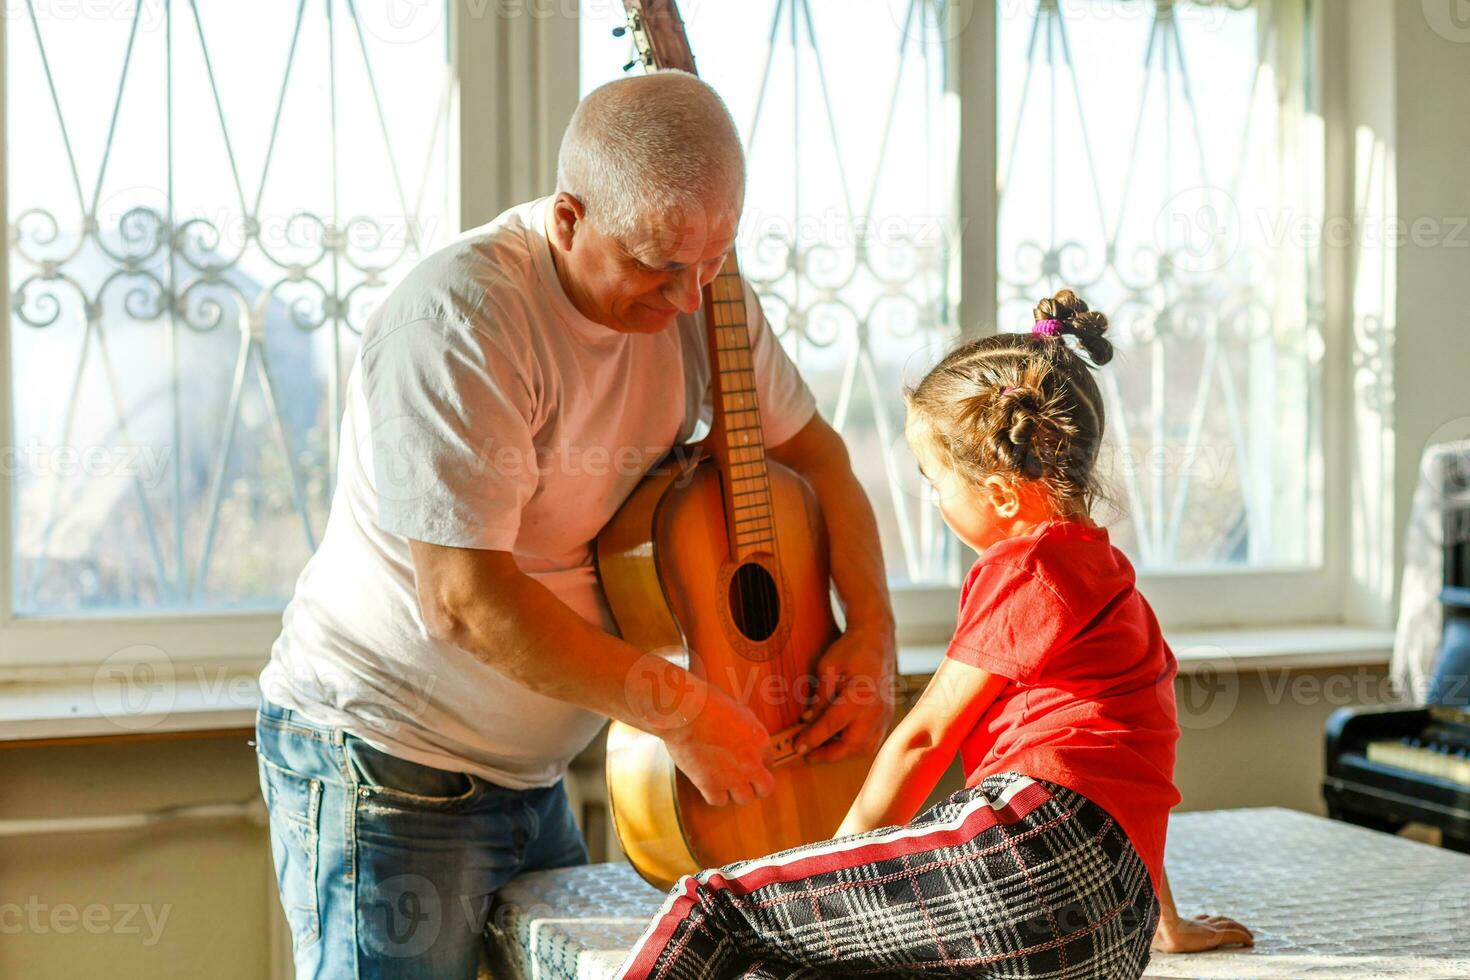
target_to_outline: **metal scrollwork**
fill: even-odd
[[[194,472],[145,486],[135,475],[128,506],[105,516],[109,526],[147,541],[133,556],[136,568],[109,556],[109,571],[168,605],[188,606],[202,602],[221,527],[239,513],[242,494],[269,511],[293,511],[308,547],[331,492],[336,445],[321,418],[337,419],[342,406],[342,342],[356,336],[396,269],[421,253],[420,219],[405,202],[424,198],[403,187],[374,72],[374,55],[351,0],[328,0],[325,15],[317,4],[295,4],[287,24],[292,38],[255,187],[246,189],[236,152],[235,122],[221,98],[205,4],[166,4],[163,58],[172,66],[190,61],[176,50],[188,44],[206,70],[182,83],[198,86],[209,109],[200,120],[169,120],[156,184],[117,188],[107,171],[128,130],[119,126],[129,73],[156,48],[134,44],[146,4],[136,4],[115,89],[95,85],[98,106],[111,108],[95,173],[84,173],[73,151],[75,120],[63,114],[50,48],[65,36],[64,25],[41,28],[31,3],[21,8],[32,29],[16,35],[36,47],[38,75],[23,81],[50,103],[75,202],[23,209],[10,221],[11,311],[15,324],[56,334],[77,326],[78,353],[69,388],[58,393],[56,445],[71,446],[96,412],[107,439],[144,439],[179,467],[194,409],[210,382],[199,377],[217,366],[233,367],[229,395]],[[332,196],[316,206],[271,213],[268,193],[291,164],[276,158],[284,109],[294,60],[313,56],[299,41],[305,17],[324,16],[350,24],[362,81],[343,86],[334,61],[327,82],[333,109],[344,99],[370,99],[392,179],[379,195],[402,206],[402,215],[331,214],[342,179],[334,152],[341,134],[322,130],[320,159],[331,159]],[[26,560],[18,560],[17,608],[38,610],[50,602],[87,603],[86,573],[65,574],[52,552],[68,510],[86,495],[58,485],[42,489],[44,515],[26,514],[35,528]],[[196,126],[213,127],[224,153],[225,197],[186,206],[171,198],[177,165],[198,170]],[[282,381],[283,365],[303,356],[300,335],[329,330],[335,340],[321,366],[325,378],[307,371],[304,381]],[[159,324],[166,358],[141,358],[112,337],[134,338],[133,324]],[[248,426],[252,443],[276,443],[244,472],[230,454]],[[302,407],[318,396],[332,402],[320,418]],[[158,375],[121,380],[141,365]],[[84,390],[104,393],[79,412]],[[312,392],[285,392],[280,389],[286,384],[310,384]],[[298,445],[315,437],[331,446]],[[148,408],[168,402],[171,412]],[[220,336],[239,340],[219,347]],[[61,587],[67,600],[50,597]]]
[[[1052,154],[1075,168],[1028,169],[1021,177],[1040,175],[1039,199],[1052,202],[1052,238],[1034,235],[1010,244],[998,271],[1003,329],[1024,329],[1031,320],[1023,314],[1038,297],[1067,286],[1105,305],[1112,325],[1108,337],[1126,355],[1100,374],[1114,448],[1123,460],[1150,458],[1151,472],[1122,474],[1136,550],[1145,562],[1174,563],[1182,560],[1184,515],[1198,489],[1186,464],[1203,440],[1230,441],[1240,493],[1238,517],[1217,523],[1232,529],[1203,550],[1206,561],[1221,561],[1238,543],[1238,528],[1252,529],[1252,500],[1273,474],[1248,471],[1244,461],[1265,458],[1258,448],[1279,435],[1250,428],[1265,416],[1247,416],[1247,398],[1236,388],[1252,383],[1240,368],[1304,372],[1321,307],[1309,285],[1300,283],[1309,262],[1304,250],[1267,250],[1242,242],[1241,172],[1222,185],[1212,181],[1201,132],[1205,126],[1191,92],[1187,50],[1181,39],[1180,16],[1213,6],[1216,18],[1253,7],[1253,0],[1153,0],[1132,152],[1137,156],[1142,132],[1172,133],[1182,156],[1198,165],[1186,184],[1164,187],[1158,215],[1145,214],[1129,196],[1138,166],[1131,164],[1122,177],[1115,214],[1105,214],[1103,189],[1085,129],[1089,88],[1078,75],[1067,36],[1068,5],[1041,1],[1032,12],[1015,124],[1001,144],[1016,148],[1024,137],[1035,142],[1056,124],[1058,94],[1074,103],[1066,109],[1084,123],[1080,143],[1069,135],[1065,153]],[[1251,57],[1257,72],[1268,70],[1276,22],[1261,16]],[[1097,213],[1057,211],[1063,181],[1092,194]],[[1054,104],[1027,105],[1028,94],[1039,78],[1049,84]],[[1096,241],[1106,244],[1101,255],[1083,246],[1078,234],[1094,220]],[[1212,507],[1225,508],[1229,491],[1216,487]],[[1002,239],[1011,225],[1031,231],[1024,221],[1002,218]],[[1118,372],[1129,371],[1126,397]],[[1182,458],[1179,471],[1160,472]],[[1251,104],[1244,112],[1270,111]],[[1163,86],[1163,100],[1149,92]]]

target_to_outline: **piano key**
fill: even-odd
[[[1465,749],[1461,748],[1455,757],[1421,744],[1421,739],[1369,741],[1366,746],[1366,757],[1371,761],[1396,768],[1438,777],[1461,786],[1470,787],[1470,760],[1465,757]]]

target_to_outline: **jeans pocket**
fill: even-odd
[[[360,789],[364,789],[379,803],[396,803],[409,807],[450,808],[470,801],[476,795],[476,780],[466,773],[444,770],[402,759],[374,748],[358,737],[344,732],[343,747],[350,776]]]
[[[321,780],[302,776],[258,756],[263,794],[268,808],[272,856],[283,908],[292,934],[294,947],[299,950],[319,939],[321,927],[318,894],[321,807],[323,788]]]

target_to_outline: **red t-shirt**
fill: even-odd
[[[1106,530],[1072,521],[1051,521],[1030,534],[995,543],[972,565],[962,589],[957,629],[945,655],[1010,679],[962,743],[961,756],[969,787],[990,773],[1011,770],[1066,786],[1098,804],[1118,821],[1148,868],[1157,891],[1162,868],[1168,812],[1181,798],[1173,782],[1178,727],[1173,685],[1177,664],[1147,603],[1135,587],[1135,572],[1126,557],[1110,544]]]

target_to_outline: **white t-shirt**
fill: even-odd
[[[621,333],[582,317],[560,287],[543,227],[544,198],[510,210],[417,263],[371,316],[348,381],[336,488],[323,541],[300,575],[260,683],[264,696],[319,725],[344,729],[394,756],[520,788],[552,784],[606,720],[593,712],[534,693],[462,649],[431,639],[419,612],[408,540],[513,553],[518,566],[591,623],[616,633],[594,566],[594,539],[643,476],[672,446],[692,440],[698,422],[711,420],[710,369],[702,314],[679,317],[676,325],[652,335]],[[767,445],[777,445],[794,435],[816,412],[813,396],[766,323],[749,288],[746,297],[758,397]]]

